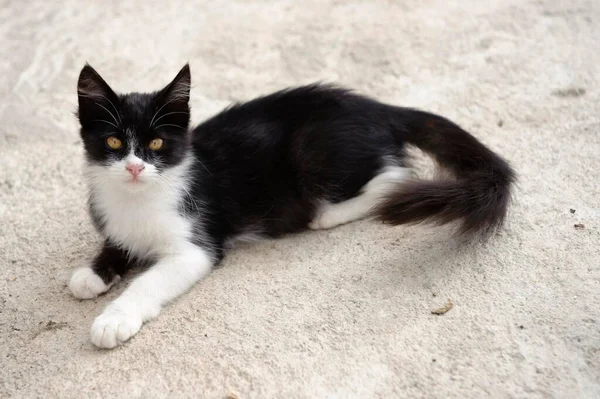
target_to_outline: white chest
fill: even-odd
[[[93,192],[92,201],[94,207],[101,218],[104,228],[104,232],[109,239],[134,255],[141,257],[168,252],[191,238],[192,230],[192,223],[177,211],[177,198],[172,197],[175,193],[151,192],[140,195],[130,195],[130,193],[117,193],[109,191]]]

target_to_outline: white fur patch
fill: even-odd
[[[190,243],[184,243],[171,254],[159,260],[156,264],[133,281],[120,297],[113,301],[94,322],[91,329],[92,342],[97,346],[103,348],[112,348],[122,343],[138,332],[142,323],[157,316],[164,305],[188,290],[211,270],[212,261],[207,253],[202,249]]]
[[[75,270],[72,275],[71,279],[69,283],[69,288],[75,297],[81,299],[92,299],[105,292],[109,289],[112,284],[105,284],[101,278],[89,267],[82,267]]]
[[[86,174],[91,191],[91,202],[103,221],[105,233],[114,243],[127,250],[130,254],[140,257],[170,253],[175,245],[191,240],[192,226],[191,221],[180,215],[177,208],[187,189],[186,173],[189,168],[190,160],[188,159],[178,166],[170,168],[159,174],[154,165],[144,162],[131,154],[123,160],[118,161],[107,167],[92,165],[87,166]],[[125,168],[127,162],[143,162],[145,168],[139,177],[139,182],[135,183]]]
[[[309,223],[309,228],[316,230],[319,229],[327,229],[367,217],[370,212],[378,203],[383,196],[393,190],[396,184],[407,180],[412,176],[412,172],[410,168],[395,166],[386,166],[372,179],[361,189],[361,193],[357,196],[343,202],[334,204],[327,202],[322,203],[317,210],[315,218]]]

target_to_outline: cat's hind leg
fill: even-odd
[[[371,211],[379,202],[381,197],[393,189],[396,184],[407,180],[411,178],[412,172],[410,168],[395,166],[386,166],[362,188],[358,195],[345,201],[337,203],[323,202],[317,207],[314,218],[309,224],[309,229],[328,229],[343,224],[364,218],[369,215]]]

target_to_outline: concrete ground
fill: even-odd
[[[193,397],[224,398],[316,397],[365,398],[600,397],[600,3],[596,0],[557,0],[257,1],[18,1],[0,0],[0,374],[0,397]],[[92,320],[125,285],[94,301],[81,302],[73,298],[65,285],[72,269],[94,253],[99,243],[85,210],[85,188],[81,177],[82,151],[75,118],[77,74],[87,60],[120,91],[159,89],[189,60],[193,77],[193,120],[200,121],[226,105],[288,86],[320,80],[337,82],[384,101],[432,110],[455,120],[512,162],[521,177],[506,228],[486,244],[465,244],[451,238],[451,228],[390,227],[364,221],[324,232],[309,232],[278,240],[240,246],[204,281],[145,326],[130,342],[110,352],[92,347],[88,334]],[[454,307],[441,317],[431,313],[450,301]],[[417,156],[420,174],[430,166]]]

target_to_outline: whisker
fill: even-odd
[[[212,176],[212,175],[209,170],[200,159],[196,158],[195,160],[203,167],[210,176]]]
[[[85,95],[86,92],[79,90],[78,89],[78,94],[83,97],[88,98],[94,99],[97,98],[101,98],[105,100],[110,103],[115,112],[118,117],[120,123],[122,123],[121,115],[120,114],[118,110],[114,104],[110,99],[103,95],[98,93],[94,93],[94,95],[86,94]]]
[[[167,126],[176,127],[182,129],[183,129],[185,128],[179,125],[171,124],[162,124],[153,128],[157,129],[161,127]]]
[[[186,202],[192,205],[192,208],[196,210],[199,214],[201,211],[200,207],[194,198],[192,194],[188,189],[185,181],[182,185],[180,181],[181,177],[172,176],[168,173],[161,174],[161,179],[160,181],[165,183],[170,188],[174,190],[180,190],[184,192],[183,199]],[[162,162],[158,160],[157,164],[162,164]]]
[[[96,119],[92,121],[94,121],[103,122],[108,124],[116,128],[117,129],[119,129],[119,127],[114,124],[110,122],[105,120],[100,120]]]
[[[101,96],[109,102],[115,111],[115,112],[119,119],[119,122],[122,123],[121,115],[116,107],[110,99],[104,96]]]
[[[187,101],[189,93],[189,89],[179,89],[181,90],[176,90],[171,93],[172,98],[158,109],[151,120],[150,125],[150,127],[152,127],[156,117],[164,107],[171,103],[185,99]]]
[[[175,111],[177,112],[170,112],[162,115],[154,121],[154,123],[158,122],[158,121],[166,116],[173,114],[187,114],[187,112]]]
[[[160,181],[161,183],[165,183],[166,187],[164,187],[160,183],[161,189],[168,193],[168,189],[178,191],[176,190],[181,190],[185,193],[182,193],[182,200],[186,203],[190,204],[193,207],[191,208],[200,214],[201,210],[198,204],[195,200],[190,192],[185,186],[180,184],[173,178],[169,176],[163,175]]]
[[[115,116],[113,115],[111,111],[110,111],[105,107],[99,103],[95,102],[93,102],[97,105],[101,107],[109,113],[117,125],[119,124],[119,122]]]
[[[152,128],[154,121],[155,118],[163,108],[167,105],[177,100],[177,98],[175,98],[171,100],[162,105],[156,112],[151,120],[150,125]]]

